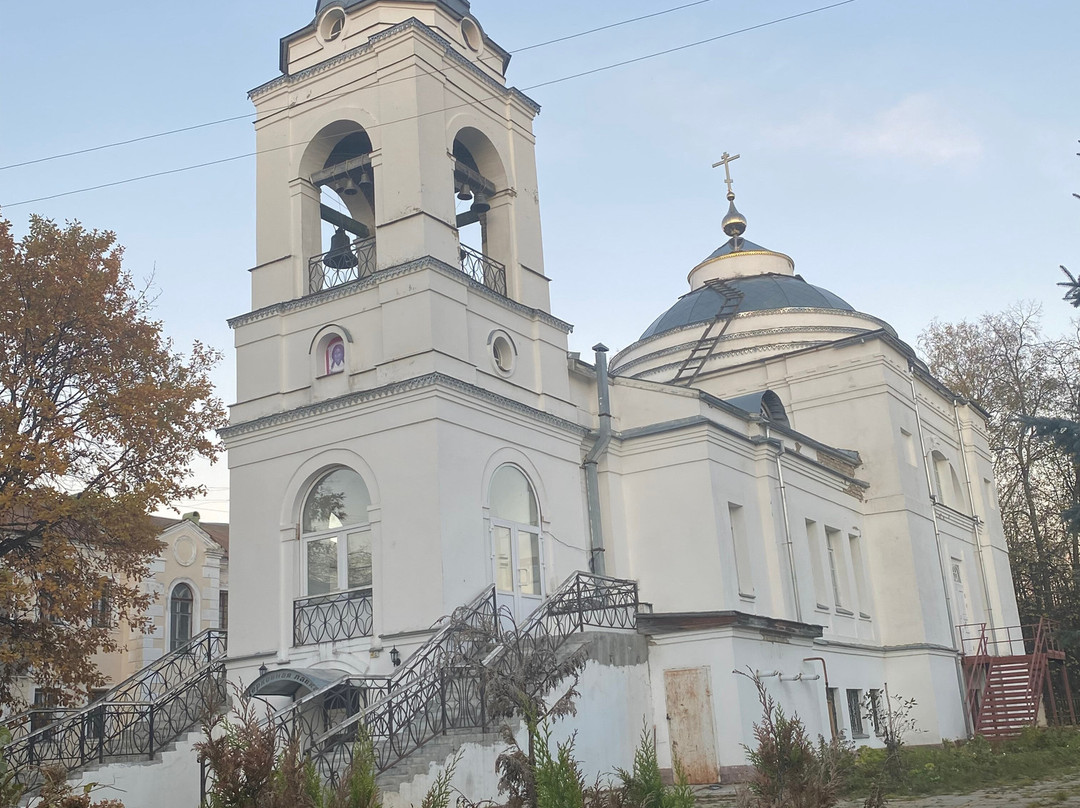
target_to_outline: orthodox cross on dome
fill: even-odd
[[[728,186],[727,197],[729,201],[733,201],[735,197],[732,187],[733,181],[730,174],[730,163],[742,156],[738,155],[731,156],[726,150],[722,156],[720,161],[712,165],[714,169],[722,165],[724,166],[726,178],[724,183]]]
[[[733,239],[733,246],[736,251],[742,248],[739,238],[746,230],[747,222],[745,218],[734,206],[735,195],[732,188],[732,179],[730,173],[730,163],[741,157],[737,154],[733,156],[725,151],[720,161],[713,164],[713,168],[724,166],[726,178],[725,183],[728,188],[726,197],[729,202],[729,209],[722,223],[722,227],[725,233]]]

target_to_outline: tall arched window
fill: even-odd
[[[521,617],[532,611],[542,597],[543,569],[541,543],[540,515],[537,500],[529,480],[517,466],[505,465],[497,469],[490,484],[489,496],[493,546],[494,573],[497,592],[505,603],[513,606],[515,614]]]
[[[303,505],[301,526],[303,537],[307,597],[372,586],[371,536],[367,512],[372,500],[361,476],[351,469],[339,468],[326,474],[316,482],[308,494]]]
[[[191,587],[185,583],[179,583],[173,589],[169,600],[170,630],[169,651],[175,650],[188,642],[192,636],[194,605],[194,596]]]

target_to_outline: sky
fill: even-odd
[[[1080,6],[1075,0],[861,0],[620,67],[529,90],[536,85],[810,11],[836,0],[703,1],[673,12],[514,55],[507,79],[543,105],[535,125],[546,263],[555,315],[574,324],[570,349],[587,353],[600,340],[615,351],[631,343],[687,289],[687,272],[726,239],[719,226],[725,211],[723,172],[710,167],[725,151],[742,156],[731,165],[738,206],[749,222],[746,238],[792,257],[801,276],[890,323],[911,344],[932,320],[970,319],[1026,299],[1040,304],[1049,333],[1070,329],[1071,309],[1061,301],[1059,264],[1080,268],[1080,146],[1080,59],[1075,55]],[[253,117],[90,153],[10,168],[14,164],[250,113],[247,91],[278,75],[278,39],[310,22],[315,0],[187,0],[181,3],[55,0],[48,4],[5,0],[0,12],[0,214],[24,234],[30,213],[114,231],[126,250],[126,268],[139,280],[153,277],[159,319],[180,348],[200,339],[225,353],[214,379],[227,403],[235,392],[232,334],[224,321],[249,309],[249,269],[254,263],[254,157],[23,205],[19,202],[254,152]],[[473,0],[472,11],[489,36],[509,51],[686,4],[691,0]],[[193,471],[209,487],[206,499],[176,504],[214,522],[228,518],[228,474],[221,461]]]

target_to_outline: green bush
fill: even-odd
[[[932,746],[905,746],[900,750],[898,772],[892,776],[881,776],[888,755],[884,749],[860,748],[847,783],[846,792],[854,797],[868,793],[876,783],[882,783],[887,793],[904,796],[968,792],[989,786],[1037,781],[1062,775],[1080,769],[1080,731],[1074,728],[1032,728],[1026,730],[1017,738],[993,743],[980,736],[968,742],[949,742]]]

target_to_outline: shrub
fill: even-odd
[[[768,692],[760,678],[753,674],[739,673],[754,681],[762,711],[762,721],[754,724],[755,748],[744,747],[754,772],[747,790],[740,795],[740,805],[750,808],[831,808],[837,804],[847,772],[851,766],[853,754],[850,745],[837,739],[827,742],[820,735],[815,745],[797,714],[789,718]]]

